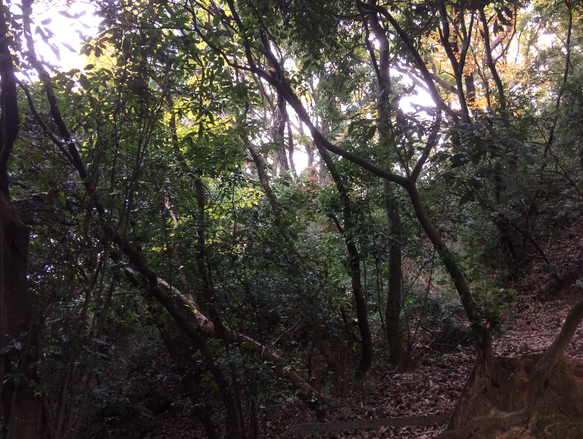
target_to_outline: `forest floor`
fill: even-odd
[[[374,368],[366,381],[353,386],[345,401],[340,401],[341,409],[322,422],[422,416],[451,413],[476,360],[472,343],[438,343],[429,339],[427,344],[419,343],[412,356],[418,367],[406,373],[397,373],[380,367]],[[540,255],[533,250],[527,256],[531,262],[524,270],[521,280],[510,286],[516,291],[514,298],[501,307],[501,333],[493,342],[495,355],[501,357],[519,357],[529,354],[542,353],[553,341],[559,333],[565,318],[573,305],[582,298],[582,288],[578,281],[583,265],[583,232],[577,223],[563,229],[562,233],[546,246],[545,250],[550,257],[560,280],[550,274]],[[384,427],[368,430],[362,429],[324,433],[297,435],[294,430],[294,425],[319,422],[308,411],[290,408],[282,411],[280,418],[266,429],[270,433],[264,437],[317,439],[322,438],[409,438],[428,439],[437,437],[447,424],[434,425],[427,427],[411,426],[402,428]],[[567,357],[583,359],[583,331],[580,327],[566,353]],[[376,365],[382,364],[382,359],[376,359]]]
[[[340,402],[341,407],[330,420],[347,420],[409,417],[451,413],[473,366],[475,358],[471,343],[459,344],[433,343],[426,345],[420,345],[416,350],[413,357],[418,367],[409,372],[401,373],[373,369],[368,380],[354,387],[346,400]],[[505,357],[515,357],[542,352],[554,340],[573,303],[573,298],[544,300],[539,297],[519,298],[508,307],[504,314],[502,333],[494,342],[495,355]],[[267,437],[316,439],[321,438],[409,438],[428,439],[437,437],[444,428],[445,424],[426,427],[412,426],[400,428],[394,427],[383,427],[372,430],[335,431],[310,435],[296,435],[293,425],[319,422],[303,409],[290,407],[282,411],[279,419],[271,423]],[[578,330],[567,352],[568,357],[583,358],[583,330]]]
[[[399,373],[382,364],[388,364],[383,358],[377,357],[373,368],[362,381],[349,383],[344,398],[335,398],[338,407],[327,412],[325,418],[320,420],[301,402],[282,404],[275,413],[260,418],[259,438],[289,439],[360,438],[374,439],[387,438],[412,438],[425,439],[436,438],[445,427],[445,423],[431,426],[383,427],[375,429],[335,430],[325,433],[299,435],[295,429],[296,425],[348,421],[451,414],[475,362],[474,348],[470,342],[436,342],[427,337],[427,342],[418,342],[412,355],[417,367],[411,371]],[[496,356],[515,357],[541,352],[553,341],[576,298],[571,291],[551,298],[541,293],[515,299],[503,312],[501,335],[493,343]],[[196,418],[170,410],[156,417],[155,427],[149,431],[148,437],[152,439],[171,439],[202,438],[206,436]],[[583,358],[583,330],[579,329],[567,352],[568,357]],[[108,437],[122,437],[120,430]]]

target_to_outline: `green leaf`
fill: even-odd
[[[461,206],[471,201],[473,201],[473,193],[471,192],[467,192],[460,198],[459,202],[459,206]]]
[[[373,138],[375,134],[377,129],[376,125],[373,125],[369,127],[366,134],[364,138],[365,141],[369,141]]]
[[[79,81],[82,87],[87,90],[90,89],[91,85],[91,83],[85,74],[81,74],[79,78]]]

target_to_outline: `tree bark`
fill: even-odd
[[[215,297],[214,284],[212,278],[210,269],[207,264],[205,241],[206,232],[205,223],[205,202],[204,187],[201,178],[197,177],[194,182],[196,190],[196,198],[199,211],[197,233],[197,241],[195,251],[195,259],[202,285],[203,295],[210,313],[211,319],[218,330],[218,333],[225,342],[225,347],[229,352],[229,339],[224,335],[223,326],[219,316],[215,309],[213,304]],[[216,381],[223,393],[227,410],[227,434],[229,438],[237,439],[244,436],[245,424],[242,414],[242,409],[238,403],[238,396],[233,388],[236,384],[235,380],[230,384],[221,372],[221,381]]]
[[[352,234],[354,226],[352,220],[352,214],[348,192],[334,163],[325,148],[315,142],[320,154],[335,182],[340,198],[342,206],[344,227],[341,226],[333,214],[328,215],[334,220],[339,231],[343,236],[349,257],[349,264],[353,296],[354,296],[357,318],[357,322],[361,338],[362,347],[361,356],[356,374],[357,377],[362,377],[370,368],[372,364],[373,354],[373,350],[372,337],[368,320],[368,310],[365,293],[361,280],[360,263],[360,256]]]
[[[396,367],[400,366],[404,358],[404,352],[400,328],[401,295],[402,285],[401,225],[398,203],[391,191],[389,186],[390,182],[384,181],[385,208],[389,226],[388,288],[385,311],[386,333],[389,350],[391,364]]]
[[[268,199],[274,215],[274,221],[278,228],[281,224],[281,209],[277,198],[271,189],[268,176],[265,170],[266,163],[262,157],[256,152],[254,148],[249,142],[245,142],[248,150],[254,162],[256,168],[260,183]]]
[[[467,99],[475,100],[475,89],[472,76],[464,74],[465,61],[472,31],[472,26],[474,19],[472,14],[468,32],[465,27],[465,23],[450,23],[446,7],[446,3],[442,0],[439,5],[441,19],[440,38],[444,49],[452,66],[456,83],[456,89],[461,110],[463,122],[469,122],[470,116]],[[450,25],[461,28],[464,34],[463,47],[460,53],[456,35],[451,42],[450,38]],[[464,95],[464,82],[468,88],[467,92],[468,96]]]
[[[286,108],[286,100],[280,95],[277,96],[277,105],[274,116],[274,129],[273,133],[277,147],[277,153],[274,159],[274,167],[277,160],[279,161],[280,169],[283,170],[289,170],[289,167],[287,159],[287,153],[285,143],[285,133],[287,124],[288,116]]]
[[[172,325],[163,319],[158,318],[162,313],[162,308],[158,302],[151,302],[156,304],[158,309],[152,309],[151,312],[155,317],[156,325],[169,354],[176,365],[177,372],[180,374],[182,382],[193,405],[203,406],[196,413],[205,429],[208,439],[218,439],[217,433],[211,418],[212,409],[205,395],[201,395],[199,386],[197,385],[195,377],[192,376],[192,354],[188,348],[188,344],[183,342],[186,340],[178,330],[179,328],[177,324]],[[193,347],[197,348],[196,343]]]
[[[0,192],[0,327],[0,347],[3,351],[0,367],[3,379],[0,402],[2,411],[1,415],[8,431],[6,437],[12,439],[37,439],[44,436],[42,420],[42,398],[36,396],[32,386],[37,379],[36,372],[33,366],[37,356],[35,350],[37,331],[32,321],[33,309],[31,297],[27,287],[27,268],[29,233],[28,228],[21,220],[4,193]],[[14,379],[19,375],[19,380]]]
[[[438,254],[455,286],[463,306],[468,319],[472,326],[478,346],[488,355],[490,355],[489,336],[488,331],[483,322],[476,302],[474,298],[467,280],[464,274],[456,260],[454,255],[446,245],[430,218],[426,210],[421,197],[415,184],[409,183],[404,186],[408,193],[417,218],[427,236],[430,240]]]
[[[349,263],[352,287],[356,307],[357,321],[362,340],[362,347],[361,356],[357,370],[356,376],[361,377],[369,370],[372,364],[373,354],[372,337],[368,321],[368,312],[365,294],[361,281],[359,252],[352,236],[353,223],[349,196],[343,180],[327,150],[326,146],[314,138],[316,147],[336,185],[341,201],[344,227],[338,227],[344,238],[349,256]],[[271,75],[279,81],[285,81],[282,67],[276,60],[264,35],[262,34],[263,45],[270,63],[276,72]],[[286,97],[280,88],[277,88],[278,98],[286,101]]]
[[[484,46],[487,63],[497,88],[499,101],[500,110],[505,111],[506,109],[506,100],[502,81],[497,71],[492,54],[492,49],[490,45],[490,36],[487,17],[486,17],[484,8],[482,5],[478,10],[482,25],[482,36],[484,39]]]
[[[328,348],[322,339],[320,332],[317,326],[314,326],[312,333],[312,341],[317,350],[318,350],[326,362],[329,369],[332,373],[333,384],[337,389],[341,381],[341,370],[332,353]]]
[[[522,437],[579,437],[583,414],[575,402],[581,399],[580,363],[570,366],[564,357],[564,352],[571,342],[576,330],[583,319],[583,300],[571,309],[559,334],[541,357],[529,356],[514,359],[502,358],[481,358],[466,385],[450,421],[447,431],[440,435],[438,439],[464,439],[469,437],[479,439],[494,437],[493,430],[509,430],[516,425],[522,427]],[[562,431],[574,430],[570,435],[549,433],[558,424],[563,424]],[[512,434],[506,435],[502,433],[494,436],[503,438],[519,437]],[[578,430],[579,434],[574,436],[573,432]],[[560,417],[568,412],[569,416]]]
[[[10,202],[7,166],[9,158],[19,130],[19,118],[13,62],[9,46],[7,17],[3,15],[0,19],[0,76],[1,80],[0,153],[0,356],[0,375],[2,382],[0,389],[0,415],[7,429],[5,437],[12,439],[37,439],[44,436],[41,397],[35,396],[34,385],[37,379],[36,370],[33,365],[38,357],[36,351],[38,328],[33,322],[33,307],[30,293],[27,287],[27,271],[29,231]],[[0,7],[4,13],[9,9],[0,1]]]
[[[302,399],[317,404],[327,404],[330,400],[308,384],[293,368],[289,367],[288,363],[268,346],[262,344],[248,336],[223,325],[222,336],[227,337],[230,341],[240,343],[247,350],[258,354],[260,359],[272,364],[274,373],[292,384],[299,392]],[[157,284],[163,287],[180,300],[187,309],[193,314],[194,324],[174,305],[170,298],[160,292],[158,287],[152,293],[170,313],[189,336],[193,330],[199,337],[197,330],[210,337],[217,338],[221,336],[212,321],[203,314],[193,300],[163,280],[158,277]],[[140,272],[142,264],[140,255],[136,253],[134,263]],[[144,265],[145,272],[150,272]],[[120,243],[125,242],[120,238]]]

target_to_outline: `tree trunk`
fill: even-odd
[[[189,350],[188,344],[184,342],[184,337],[180,332],[177,324],[172,325],[163,319],[161,310],[151,306],[151,311],[154,316],[160,334],[169,354],[176,365],[176,369],[186,390],[187,394],[193,405],[201,407],[196,414],[199,418],[205,429],[208,439],[218,439],[215,427],[211,418],[212,408],[205,396],[200,393],[200,386],[197,385],[196,378],[192,376],[192,354]],[[197,346],[193,343],[193,345],[197,350]],[[156,305],[161,307],[157,302]]]
[[[332,353],[327,347],[322,339],[320,332],[317,326],[314,326],[312,333],[312,341],[315,347],[320,353],[326,362],[327,366],[332,373],[333,384],[337,389],[341,381],[341,370]]]
[[[387,297],[385,309],[386,331],[387,340],[389,347],[391,364],[396,367],[404,365],[404,350],[403,350],[399,324],[400,320],[402,280],[401,235],[401,222],[398,202],[393,193],[391,185],[387,180],[383,180],[385,209],[389,226],[389,256],[388,265],[389,275]],[[389,41],[377,20],[376,14],[369,14],[369,22],[379,44],[379,65],[377,71],[378,95],[377,99],[379,135],[379,141],[387,151],[387,157],[391,156],[389,152],[394,146],[395,141],[391,121],[391,107],[390,94],[391,90]],[[374,50],[369,46],[369,50]]]
[[[281,209],[277,198],[271,189],[268,176],[265,170],[266,164],[262,157],[257,153],[252,145],[245,139],[245,143],[250,154],[254,162],[256,168],[260,183],[267,197],[274,214],[274,221],[278,228],[281,224]]]
[[[36,325],[33,325],[33,307],[30,293],[27,287],[27,271],[29,231],[10,202],[7,166],[10,155],[19,130],[19,116],[13,62],[9,46],[7,17],[0,17],[0,49],[1,105],[0,128],[0,352],[2,357],[0,363],[0,376],[2,380],[0,387],[0,417],[7,430],[5,438],[14,439],[37,439],[44,436],[41,398],[35,395],[34,385],[37,378],[36,370],[33,365],[38,356],[35,350],[38,343]],[[8,8],[0,2],[1,11],[5,14]]]
[[[389,226],[389,232],[388,287],[385,311],[386,329],[387,342],[389,346],[390,362],[395,367],[399,367],[403,361],[404,353],[400,330],[401,293],[402,287],[401,234],[401,226],[399,208],[398,203],[391,191],[390,186],[390,182],[384,181],[385,208]]]
[[[415,184],[411,183],[404,186],[408,193],[417,218],[427,236],[430,240],[438,254],[455,286],[465,311],[467,317],[472,326],[477,344],[484,352],[490,351],[490,341],[489,332],[485,322],[483,321],[476,302],[471,291],[469,284],[454,255],[447,246],[431,220],[426,210],[421,197]]]
[[[197,240],[195,252],[195,258],[199,276],[202,284],[202,291],[208,308],[210,313],[211,319],[218,330],[218,334],[223,338],[227,352],[229,351],[229,341],[223,330],[223,325],[217,312],[214,307],[213,302],[215,297],[214,284],[211,276],[211,272],[207,265],[205,243],[206,230],[204,225],[205,221],[205,200],[204,187],[201,178],[195,178],[196,196],[199,211],[198,224]],[[235,379],[230,385],[222,371],[217,382],[223,394],[227,411],[227,436],[234,439],[244,436],[245,426],[242,414],[242,410],[238,402],[237,395],[233,388],[236,384]],[[215,366],[220,369],[218,365]]]
[[[354,296],[357,318],[357,322],[361,337],[362,347],[361,356],[356,374],[357,377],[362,377],[370,368],[372,364],[373,354],[373,350],[372,337],[368,320],[368,310],[365,293],[361,280],[360,263],[360,256],[356,244],[352,235],[353,231],[352,214],[348,192],[332,159],[324,147],[316,143],[317,148],[331,175],[336,184],[342,206],[344,227],[341,226],[335,216],[331,213],[330,217],[334,220],[339,231],[343,236],[349,257],[349,266],[350,270],[352,291]]]
[[[278,95],[277,100],[277,105],[274,117],[274,132],[275,142],[277,146],[277,154],[274,158],[274,164],[278,159],[281,170],[289,170],[289,165],[288,165],[285,142],[285,131],[287,124],[287,117],[286,102],[282,95]]]
[[[467,383],[450,420],[447,431],[438,437],[441,439],[461,439],[465,438],[484,439],[495,437],[499,439],[528,438],[583,438],[583,378],[581,371],[583,364],[580,360],[565,359],[564,354],[583,318],[583,300],[571,309],[559,334],[542,356],[537,355],[514,359],[493,358],[478,351],[478,362]]]
[[[0,403],[2,411],[1,415],[8,431],[6,437],[12,439],[37,439],[43,436],[41,402],[41,398],[36,396],[33,387],[37,372],[33,367],[36,357],[36,333],[33,329],[32,319],[33,313],[32,303],[26,280],[29,236],[28,228],[21,220],[4,193],[0,192],[0,326],[1,330],[0,345],[3,352],[1,367],[3,380]],[[19,380],[14,379],[19,375]]]
[[[288,143],[289,162],[291,170],[295,178],[296,176],[297,178],[297,171],[295,165],[294,156],[294,152],[295,150],[293,137],[292,126],[288,116],[286,116],[287,118]]]

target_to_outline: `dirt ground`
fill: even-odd
[[[374,368],[368,380],[358,385],[341,404],[341,408],[323,422],[403,417],[451,413],[473,366],[474,354],[472,344],[460,344],[434,343],[419,346],[413,356],[419,367],[410,372],[398,373]],[[520,299],[509,307],[505,315],[502,334],[494,342],[495,355],[505,357],[516,357],[542,352],[553,341],[570,309],[573,299],[542,300],[537,297]],[[383,427],[373,430],[336,431],[311,435],[297,435],[292,427],[296,424],[313,423],[318,422],[313,415],[299,407],[290,406],[282,410],[282,417],[266,426],[266,437],[283,438],[411,438],[428,439],[437,437],[446,424],[423,427],[410,426],[401,428]],[[575,358],[583,358],[583,331],[578,330],[566,355]]]

